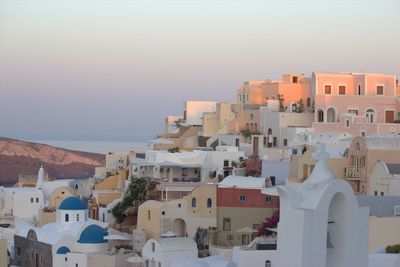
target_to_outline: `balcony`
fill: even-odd
[[[357,166],[346,166],[345,171],[345,178],[349,180],[361,180],[365,175],[365,169]]]

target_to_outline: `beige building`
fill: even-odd
[[[370,179],[370,185],[368,195],[394,196],[400,196],[400,163],[386,163],[380,160],[375,164],[375,165],[371,172]]]
[[[400,156],[400,137],[355,137],[352,141],[347,154],[347,164],[345,170],[345,177],[351,184],[355,192],[359,194],[367,194],[372,192],[370,189],[370,177],[372,170],[377,162],[380,160],[386,163],[398,163]]]
[[[171,230],[176,236],[187,236],[194,237],[195,234],[198,227],[204,228],[215,227],[216,225],[216,185],[208,184],[204,184],[194,189],[188,196],[181,199],[177,199],[165,202],[150,200],[139,206],[137,228],[146,232],[147,239],[153,238],[157,238]]]
[[[301,151],[298,155],[292,155],[290,162],[290,168],[288,180],[290,182],[296,182],[294,183],[304,182],[310,175],[316,163],[312,155],[314,151],[314,147],[308,146],[303,154]],[[331,155],[327,160],[328,165],[336,177],[344,179],[344,171],[347,161],[345,157],[341,153],[337,153],[337,150],[331,149],[327,145],[327,152]],[[338,150],[342,150],[344,155],[344,148]]]
[[[203,114],[203,126],[202,135],[207,137],[212,136],[216,134],[223,133],[227,133],[228,131],[227,126],[228,122],[234,120],[235,116],[234,110],[235,104],[230,103],[226,102],[219,102],[216,106],[216,112],[208,112]]]
[[[4,237],[3,239],[0,235],[0,267],[7,267],[8,265],[8,260],[7,245],[7,241]]]

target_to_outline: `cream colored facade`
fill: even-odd
[[[150,200],[139,206],[138,216],[137,229],[146,231],[147,239],[157,238],[169,231],[173,232],[178,236],[187,236],[194,237],[195,234],[198,227],[204,228],[215,227],[216,225],[216,185],[211,185],[205,184],[196,188],[187,196],[181,199],[177,199],[165,202]],[[195,197],[195,205],[191,206]]]
[[[378,161],[375,165],[371,172],[370,178],[369,195],[373,195],[396,196],[400,196],[400,164],[394,164],[395,168],[392,169],[391,166],[393,164],[389,164],[389,169],[387,164],[382,161]]]
[[[39,219],[38,217],[37,227],[41,227],[49,223],[55,223],[56,221],[56,211],[45,211],[41,210],[39,213]]]
[[[374,217],[370,216],[369,219],[369,252],[373,252],[379,249],[388,245],[400,244],[400,216],[394,217]]]
[[[161,138],[167,139],[172,143],[164,144],[162,143],[158,144],[154,144],[153,147],[154,150],[166,150],[177,147],[182,150],[191,151],[196,147],[198,146],[198,136],[200,128],[201,127],[195,126],[180,126],[177,133],[162,134]]]
[[[7,267],[8,265],[7,245],[7,240],[3,238],[0,237],[0,267]]]
[[[288,180],[290,182],[296,182],[296,183],[305,181],[308,178],[316,163],[312,156],[314,150],[312,147],[308,147],[306,152],[303,154],[293,155],[290,163],[290,170]],[[344,179],[344,170],[347,163],[347,159],[343,157],[336,157],[327,159],[327,163],[330,168],[335,175],[335,176],[339,178]]]
[[[271,217],[275,210],[276,209],[270,208],[248,208],[226,207],[220,207],[216,210],[218,214],[217,219],[218,231],[214,232],[212,238],[212,244],[219,246],[228,247],[239,245],[244,245],[249,243],[253,238],[247,233],[241,233],[236,231],[245,227],[249,227],[257,231],[260,225],[265,218]],[[230,218],[230,225],[228,229],[224,230],[224,218]]]
[[[227,133],[228,131],[227,126],[228,122],[232,121],[235,117],[234,108],[235,105],[227,102],[219,102],[216,106],[216,112],[208,113],[203,113],[203,127],[202,136],[211,136],[220,133]]]

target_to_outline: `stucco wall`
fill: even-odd
[[[398,244],[400,244],[400,217],[369,217],[369,252],[375,251],[384,246]]]

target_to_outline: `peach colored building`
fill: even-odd
[[[315,122],[313,125],[314,130],[318,132],[345,132],[355,136],[368,136],[376,134],[400,133],[400,124],[396,123],[399,119],[400,104],[397,92],[397,84],[396,77],[392,75],[375,74],[367,73],[327,73],[315,72],[312,76],[312,88],[315,95]]]
[[[311,86],[310,79],[301,74],[283,74],[282,80],[276,81],[272,80],[260,81],[246,81],[237,91],[237,103],[260,105],[266,105],[267,100],[278,99],[278,95],[281,95],[283,99],[283,104],[285,107],[292,103],[297,102],[302,98],[305,109],[311,109],[312,104],[311,93]]]

